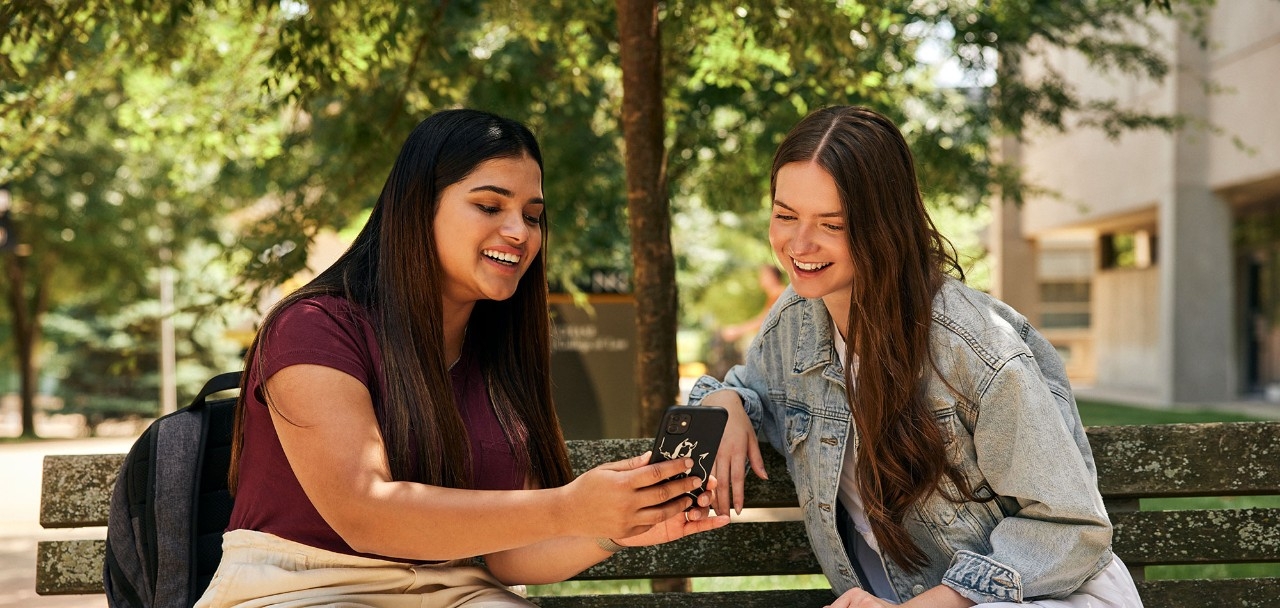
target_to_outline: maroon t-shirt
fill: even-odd
[[[297,364],[315,364],[337,369],[361,381],[373,394],[375,412],[381,417],[381,395],[385,394],[381,355],[372,326],[363,310],[338,297],[323,296],[299,301],[280,314],[269,333],[260,340],[258,354],[247,369],[246,406],[238,488],[228,530],[245,529],[261,531],[314,547],[351,555],[364,555],[353,550],[322,518],[305,493],[289,465],[272,422],[257,378],[267,379],[282,369]],[[470,436],[474,490],[510,490],[524,487],[524,476],[518,469],[511,446],[495,415],[479,367],[465,355],[450,371],[455,401]],[[326,408],[326,403],[311,404],[316,408]]]

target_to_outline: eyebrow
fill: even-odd
[[[468,192],[492,192],[507,198],[514,198],[514,193],[506,188],[494,185],[481,185],[473,188]],[[525,204],[545,204],[544,199],[540,197],[533,197]]]
[[[835,211],[826,213],[818,214],[818,217],[823,218],[843,218],[844,215],[842,211]],[[783,202],[775,199],[773,203],[775,206],[779,206],[793,213],[799,214],[796,210]]]

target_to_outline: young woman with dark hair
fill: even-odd
[[[692,391],[691,401],[726,407],[731,416],[715,467],[722,484],[714,505],[720,514],[741,507],[746,466],[764,478],[756,432],[787,458],[813,548],[836,594],[836,607],[957,606],[1133,607],[1142,605],[1127,570],[1109,549],[1112,529],[1098,491],[1093,459],[1061,361],[1052,346],[1014,309],[965,285],[952,248],[929,219],[919,190],[912,155],[898,128],[886,117],[862,107],[832,107],[808,115],[784,139],[772,162],[770,244],[791,280],[750,347],[745,365],[734,367],[722,382],[704,376]]]
[[[646,456],[602,465],[573,479],[552,401],[549,379],[550,344],[544,247],[546,228],[540,151],[532,134],[519,123],[477,110],[450,110],[427,117],[408,137],[364,229],[336,263],[271,309],[248,352],[240,401],[237,405],[230,482],[236,499],[219,569],[198,606],[529,606],[509,585],[555,582],[576,574],[624,546],[655,544],[724,525],[728,517],[708,517],[709,497],[696,506],[683,493],[699,485],[697,478],[662,482],[693,465],[685,459],[648,466]]]

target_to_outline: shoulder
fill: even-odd
[[[320,295],[301,299],[289,304],[279,312],[275,322],[276,326],[317,325],[330,325],[347,326],[366,325],[369,321],[369,315],[363,308],[342,297],[329,295]]]
[[[343,298],[332,296],[315,296],[301,299],[288,303],[269,321],[260,338],[254,360],[264,379],[291,365],[312,364],[334,368],[358,379],[370,387],[380,362],[376,335],[364,310]]]
[[[798,295],[789,285],[773,303],[761,326],[760,336],[765,337],[780,334],[784,336],[791,335],[797,327],[811,322],[816,313],[820,312],[825,316],[825,308],[821,300],[811,300]],[[819,312],[815,306],[822,309]]]
[[[362,343],[375,335],[367,310],[339,296],[321,295],[301,299],[290,303],[278,313],[266,329],[265,341],[270,342],[311,346],[336,342],[351,343]]]
[[[968,353],[979,358],[992,368],[998,368],[1011,358],[1030,353],[1024,338],[1032,330],[1026,318],[1008,305],[987,293],[976,290],[949,276],[935,296],[932,313],[934,330],[931,336],[936,355],[947,351]]]

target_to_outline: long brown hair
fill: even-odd
[[[946,438],[927,401],[925,387],[933,369],[929,336],[932,323],[932,301],[950,271],[963,278],[951,244],[939,233],[924,208],[909,147],[892,120],[862,107],[833,107],[815,111],[796,125],[782,142],[773,160],[770,193],[774,193],[779,168],[792,162],[816,162],[832,176],[841,198],[853,266],[853,282],[845,343],[848,351],[863,363],[854,370],[855,357],[849,357],[845,365],[846,394],[859,437],[856,466],[858,489],[878,543],[898,565],[914,572],[927,563],[926,555],[912,540],[903,523],[910,508],[939,488],[944,475],[959,488],[960,496],[946,496],[950,500],[973,499],[973,493],[961,472],[947,459]]]
[[[246,370],[262,372],[253,362],[268,331],[283,310],[299,300],[323,295],[340,296],[368,313],[382,355],[386,394],[371,386],[393,479],[466,489],[472,482],[470,451],[465,427],[455,404],[444,349],[443,314],[443,275],[437,255],[433,227],[441,191],[461,180],[485,160],[529,156],[542,168],[540,149],[532,133],[518,122],[475,110],[441,110],[420,123],[406,140],[367,222],[348,250],[328,269],[274,306],[246,354]],[[564,486],[572,476],[550,389],[550,332],[545,261],[546,212],[540,223],[544,243],[509,300],[477,302],[469,320],[464,349],[480,368],[498,418],[519,461],[542,487]],[[243,442],[246,391],[242,391],[236,410],[229,483],[236,490]],[[249,384],[248,371],[241,388]]]

